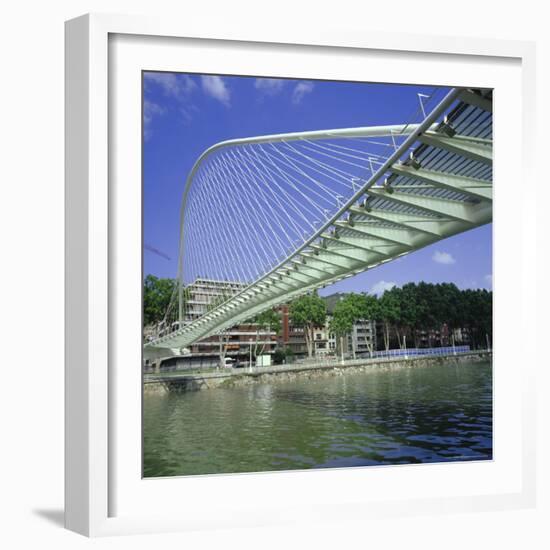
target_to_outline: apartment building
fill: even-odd
[[[334,333],[330,331],[330,323],[333,311],[338,301],[346,296],[342,293],[336,293],[324,298],[327,308],[327,317],[323,326],[316,327],[314,331],[314,347],[316,356],[333,355],[337,353],[342,353],[341,347],[341,339],[336,337]],[[344,354],[351,354],[355,350],[356,355],[365,355],[369,353],[369,345],[375,351],[377,344],[376,321],[360,320],[354,326],[351,333],[347,337],[343,338]],[[288,305],[282,305],[279,309],[281,316],[282,329],[278,339],[278,347],[290,349],[294,356],[307,356],[307,346],[303,327],[294,327],[290,319]]]
[[[377,337],[376,322],[373,320],[358,320],[353,326],[352,330],[347,339],[348,347],[348,352],[355,352],[356,356],[360,357],[368,355],[371,351],[375,351],[377,348]]]
[[[219,359],[222,354],[229,358],[233,358],[238,363],[248,362],[251,356],[272,354],[277,344],[276,331],[268,330],[253,323],[243,323],[219,334],[205,338],[193,344],[183,356],[164,362],[166,366],[174,365],[178,368],[190,368],[215,366],[219,365]],[[185,307],[184,322],[186,324],[194,321],[214,307],[245,288],[245,283],[198,278],[191,284],[186,287],[187,298]]]

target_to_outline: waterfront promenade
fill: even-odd
[[[492,350],[459,351],[435,354],[414,354],[412,349],[410,354],[397,356],[365,358],[343,361],[338,358],[328,358],[313,360],[306,360],[299,363],[261,367],[211,369],[206,372],[192,372],[176,371],[144,375],[144,393],[152,393],[174,391],[192,391],[222,387],[226,388],[249,384],[258,381],[265,381],[288,380],[296,378],[323,376],[337,376],[345,373],[366,372],[370,370],[376,370],[425,366],[469,362],[487,361],[492,359]]]

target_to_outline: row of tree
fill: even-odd
[[[492,292],[480,289],[459,290],[453,283],[434,284],[421,282],[405,284],[401,287],[394,286],[380,297],[363,293],[349,293],[336,303],[330,322],[330,330],[341,338],[350,333],[355,323],[361,320],[375,321],[382,325],[383,345],[387,351],[394,342],[402,349],[408,341],[418,348],[420,334],[441,330],[444,325],[451,334],[456,328],[467,332],[469,341],[473,347],[485,346],[487,336],[492,340]],[[309,357],[314,353],[314,330],[324,326],[327,318],[326,302],[315,292],[295,299],[289,306],[289,315],[292,326],[303,327]],[[163,320],[176,288],[176,282],[172,279],[162,279],[148,274],[144,281],[143,310],[145,327]],[[257,325],[259,331],[262,327],[279,333],[281,326],[280,315],[270,309],[249,321]],[[219,297],[222,302],[228,297]],[[258,349],[255,354],[263,351]]]
[[[456,328],[468,333],[468,340],[474,348],[485,345],[487,337],[492,339],[492,292],[482,289],[473,289],[461,290],[452,283],[433,284],[422,282],[405,284],[402,288],[395,286],[379,297],[362,293],[348,293],[337,303],[332,314],[329,327],[341,339],[351,332],[355,323],[362,320],[381,323],[382,328],[384,348],[388,350],[392,341],[396,341],[400,348],[405,348],[408,337],[415,347],[420,346],[419,336],[425,332],[430,335],[446,326],[449,334],[453,334]],[[313,332],[315,327],[321,327],[325,325],[327,313],[325,302],[314,292],[299,298],[291,303],[289,312],[292,325],[303,327],[309,356],[313,353]],[[367,344],[372,352],[373,342],[368,340]]]
[[[441,330],[444,324],[451,335],[457,328],[466,332],[473,347],[484,346],[487,336],[492,339],[492,292],[484,289],[471,289],[461,290],[452,283],[433,284],[421,282],[406,284],[402,287],[394,287],[386,292],[377,300],[372,312],[371,318],[383,323],[384,342],[385,348],[388,349],[391,332],[393,328],[400,347],[404,347],[404,340],[409,334],[416,348],[419,344],[418,337],[422,331],[431,332]]]

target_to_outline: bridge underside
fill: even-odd
[[[284,260],[250,284],[191,323],[146,345],[145,356],[150,358],[180,354],[182,349],[201,339],[221,332],[248,319],[261,312],[316,289],[323,287],[398,258],[446,238],[488,223],[492,221],[492,104],[490,92],[474,90],[454,90],[451,98],[439,105],[439,112],[432,112],[422,123],[409,130],[406,138],[388,159],[363,182],[361,187],[331,219]]]

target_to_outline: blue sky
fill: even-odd
[[[434,87],[279,79],[162,73],[144,73],[144,107],[143,112],[144,146],[143,172],[144,178],[144,275],[152,274],[162,277],[175,277],[177,269],[177,256],[179,232],[179,208],[186,177],[196,159],[206,148],[222,140],[259,135],[311,130],[376,125],[399,124],[419,116],[418,93],[431,94]],[[492,224],[450,238],[325,289],[320,293],[327,294],[337,291],[361,291],[378,292],[395,284],[400,285],[410,281],[453,282],[461,288],[492,288]],[[441,99],[447,90],[439,89],[434,97]]]

